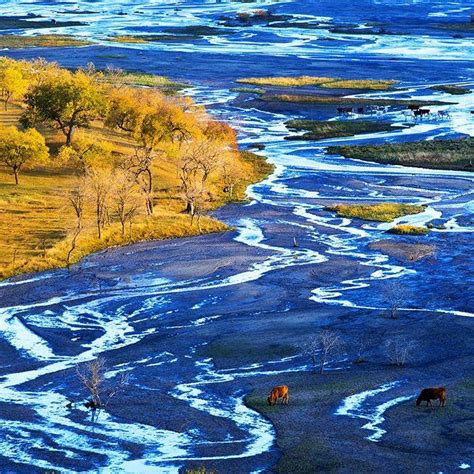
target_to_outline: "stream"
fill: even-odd
[[[158,243],[152,269],[144,273],[131,262],[111,262],[103,286],[61,270],[0,282],[1,363],[0,368],[0,465],[19,473],[45,470],[97,472],[179,472],[183,466],[219,460],[224,472],[266,472],[278,458],[273,424],[243,403],[253,381],[261,377],[311,370],[302,356],[277,357],[253,364],[221,368],[204,352],[212,334],[230,330],[231,320],[243,312],[257,319],[261,313],[290,312],[295,305],[384,310],[383,288],[386,281],[418,282],[419,290],[411,294],[400,311],[418,311],[465,318],[474,317],[472,297],[456,298],[451,295],[464,290],[472,277],[467,262],[472,251],[474,175],[467,171],[449,171],[390,166],[347,159],[324,152],[328,145],[395,142],[474,135],[474,92],[454,97],[429,89],[434,85],[453,82],[473,87],[473,37],[454,38],[444,31],[427,30],[425,25],[435,19],[460,19],[470,11],[470,2],[408,1],[410,13],[396,2],[363,0],[359,4],[370,9],[369,19],[349,1],[254,1],[251,9],[268,8],[299,21],[329,24],[336,19],[360,26],[383,18],[398,35],[350,35],[322,29],[249,27],[233,28],[231,34],[210,36],[196,41],[179,41],[134,45],[112,44],[107,38],[112,34],[154,33],[165,27],[197,25],[216,26],[220,17],[249,9],[244,3],[221,1],[102,0],[57,4],[40,0],[5,0],[0,7],[1,15],[40,14],[48,18],[85,21],[88,25],[41,30],[45,33],[72,34],[97,41],[97,45],[73,49],[4,51],[15,58],[41,56],[71,67],[92,61],[99,67],[112,63],[118,67],[162,74],[191,84],[185,92],[238,130],[241,148],[264,144],[263,154],[276,166],[271,177],[248,189],[248,204],[226,206],[215,215],[236,229],[231,238],[232,252],[248,256],[248,260],[184,279],[168,275],[160,266],[185,250],[172,242]],[[314,142],[285,140],[288,133],[285,122],[294,118],[335,119],[335,110],[260,105],[257,100],[230,91],[238,77],[292,74],[400,79],[399,90],[361,95],[371,97],[449,100],[453,105],[431,107],[450,112],[450,119],[424,121],[391,131]],[[433,229],[423,242],[437,247],[448,271],[436,274],[425,260],[407,265],[378,250],[369,250],[369,244],[386,238],[387,225],[336,217],[324,209],[329,202],[407,202],[427,206],[424,213],[397,219],[396,223],[424,225],[435,221],[445,229]],[[105,409],[94,422],[83,406],[67,407],[68,401],[80,395],[73,368],[102,354],[108,359],[110,380],[127,371],[135,388],[128,402],[137,408],[133,415]],[[392,406],[414,398],[413,388],[400,379],[344,399],[334,410],[335,417],[362,418],[363,437],[377,443],[385,436],[384,415]],[[342,260],[359,269],[356,274],[334,271],[326,283],[314,284],[305,300],[256,299],[254,285],[290,285],[283,276]],[[183,258],[192,265],[208,251],[197,242]],[[390,108],[382,118],[406,126],[404,111]],[[156,413],[150,415],[138,400],[156,396]],[[101,261],[94,258],[80,268],[85,272],[101,272]],[[29,302],[15,304],[15,296],[33,288]],[[343,358],[328,369],[352,370]],[[36,29],[17,32],[32,35]],[[49,288],[44,297],[39,287]],[[126,267],[127,279],[120,273]]]

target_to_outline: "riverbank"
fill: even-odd
[[[17,87],[0,115],[0,123],[4,145],[0,159],[0,278],[72,265],[87,255],[111,247],[144,241],[189,236],[228,230],[228,226],[210,216],[211,212],[228,203],[245,201],[247,187],[268,177],[275,168],[259,155],[238,149],[233,128],[206,115],[205,107],[195,105],[191,98],[176,94],[181,85],[160,76],[114,70],[97,71],[93,66],[72,72],[57,65],[40,60],[29,62],[1,58],[0,73],[15,78]],[[21,154],[13,140],[23,140],[23,126],[32,128],[44,151],[40,161],[39,153]],[[61,105],[56,108],[52,96]],[[41,97],[47,88],[46,101]]]

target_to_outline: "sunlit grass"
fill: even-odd
[[[65,266],[71,242],[71,233],[75,225],[73,210],[68,201],[69,192],[77,185],[77,172],[72,169],[52,165],[22,172],[20,185],[15,187],[13,176],[5,167],[0,167],[0,279],[21,273],[38,271]],[[149,218],[145,215],[143,206],[134,220],[131,230],[127,227],[127,231],[122,238],[119,224],[114,222],[104,230],[102,239],[97,239],[94,224],[92,202],[85,209],[85,230],[79,235],[76,248],[72,254],[71,263],[77,262],[86,255],[110,247],[146,240],[156,240],[181,237],[226,230],[228,226],[208,216],[203,216],[200,221],[200,229],[195,219],[192,225],[190,216],[183,213],[184,204],[180,197],[176,165],[172,158],[157,160],[153,170],[156,186],[154,193],[154,216]],[[235,186],[232,198],[224,192],[222,184],[217,177],[209,180],[208,191],[213,196],[209,206],[214,209],[230,201],[246,200],[246,186],[264,179],[274,168],[263,158],[249,152],[243,152],[236,156],[243,179]],[[129,154],[134,151],[134,143],[127,135],[106,129],[99,123],[94,123],[87,132],[99,140],[106,140],[113,144],[116,153]],[[12,105],[8,111],[0,110],[0,125],[15,125],[22,110],[18,105]],[[51,147],[55,147],[64,140],[56,131],[44,127],[42,131]],[[162,84],[162,78],[152,79],[149,75],[130,74],[130,81],[143,80]]]
[[[363,205],[343,204],[337,204],[326,208],[331,211],[336,212],[338,216],[343,217],[356,218],[366,220],[382,222],[390,222],[399,217],[412,214],[417,214],[422,212],[426,209],[423,206],[399,203],[382,203],[378,204],[367,204]]]
[[[0,48],[15,48],[48,47],[73,47],[86,46],[91,44],[91,42],[73,37],[62,35],[42,35],[32,36],[10,35],[0,35]]]
[[[287,76],[281,77],[254,77],[238,79],[236,82],[241,83],[257,85],[288,87],[318,86],[324,88],[347,89],[388,90],[398,81],[390,80],[379,80],[365,79],[361,80],[351,79],[341,79],[328,77],[308,76],[297,76],[293,77]]]
[[[402,235],[426,235],[429,231],[430,230],[424,227],[423,227],[405,224],[401,224],[393,227],[387,231],[388,233]]]

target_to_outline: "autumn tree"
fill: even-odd
[[[92,167],[112,165],[113,161],[113,147],[110,142],[103,140],[99,140],[92,136],[87,135],[83,133],[78,133],[74,141],[71,145],[64,145],[60,150],[58,154],[58,162],[72,164],[75,168],[79,169],[82,174],[86,173],[87,169]]]
[[[5,110],[8,110],[8,105],[12,99],[19,99],[26,93],[28,86],[28,81],[24,76],[20,63],[10,60],[4,59],[0,61],[0,88],[4,102]]]
[[[39,123],[45,123],[53,126],[62,132],[66,138],[66,145],[71,145],[74,132],[78,127],[88,127],[93,120],[98,118],[106,111],[106,99],[102,90],[90,76],[81,70],[73,74],[64,72],[57,78],[46,81],[35,86],[26,94],[25,99],[27,109],[23,115],[21,121],[23,125],[30,126]]]
[[[15,127],[0,127],[0,161],[12,170],[15,180],[15,184],[19,185],[19,174],[21,170],[28,168],[37,164],[42,164],[46,163],[49,157],[48,149],[46,146],[44,138],[39,132],[34,129],[29,129],[25,131],[20,131]]]
[[[245,176],[244,172],[239,164],[236,159],[235,154],[230,154],[223,160],[220,175],[221,179],[224,185],[223,191],[229,194],[229,198],[233,200],[235,188],[240,184],[245,181]]]
[[[222,148],[217,144],[206,139],[202,139],[193,141],[187,145],[178,164],[178,177],[181,183],[181,190],[183,198],[186,204],[185,212],[189,213],[192,219],[196,211],[196,203],[202,201],[204,197],[206,188],[206,184],[212,172],[219,167],[219,159],[223,152]]]
[[[141,103],[137,92],[130,89],[113,89],[110,94],[110,102],[107,115],[105,121],[105,125],[110,128],[115,129],[131,134],[136,133],[140,126],[144,116],[144,108],[146,108],[146,104]]]

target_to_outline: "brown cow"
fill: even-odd
[[[276,404],[279,398],[281,398],[284,404],[288,404],[288,387],[285,385],[281,385],[283,386],[278,386],[273,388],[268,398],[267,399],[269,406],[276,405]]]
[[[420,406],[421,402],[426,401],[428,406],[432,406],[431,400],[439,399],[439,406],[445,406],[446,398],[446,388],[442,387],[438,387],[436,388],[426,388],[422,390],[416,401],[416,406]]]

